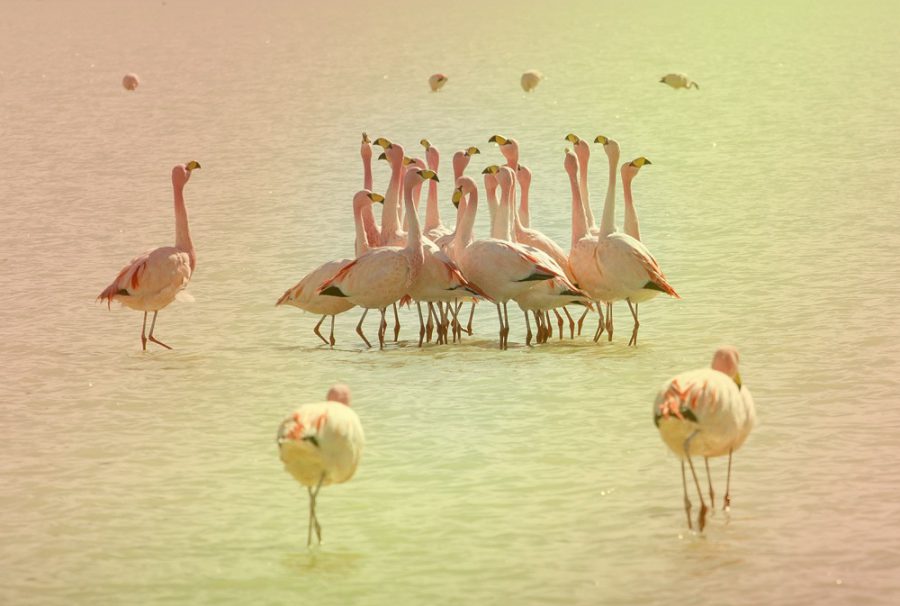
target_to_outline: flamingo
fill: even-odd
[[[630,162],[622,164],[621,171],[625,205],[624,222],[624,232],[637,240],[641,240],[639,224],[638,218],[634,204],[632,194],[631,183],[641,167],[652,164],[646,157],[640,157]]]
[[[452,160],[454,176],[453,184],[463,175],[473,155],[480,154],[480,150],[476,147],[472,146],[464,150],[460,150],[455,153]],[[449,233],[438,238],[435,242],[445,253],[450,254],[449,250],[455,236],[455,228],[453,232]],[[459,219],[459,213],[457,213],[457,219]]]
[[[360,153],[363,164],[364,174],[363,190],[373,191],[372,156],[373,155],[372,144],[366,132],[363,132]],[[380,245],[381,239],[381,230],[374,220],[370,222],[366,221],[365,226],[368,241],[372,246],[376,246]],[[356,253],[356,257],[364,252],[357,248]],[[371,206],[366,207],[371,213]]]
[[[440,90],[446,83],[448,79],[447,76],[441,73],[435,73],[429,77],[428,81],[430,88],[432,92],[436,92]]]
[[[379,309],[382,315],[378,333],[380,348],[384,349],[384,333],[386,328],[385,313],[386,307],[404,297],[421,274],[424,263],[424,254],[421,230],[412,200],[412,190],[416,183],[420,183],[427,179],[436,179],[437,175],[433,171],[415,169],[408,172],[404,181],[404,201],[409,219],[410,229],[405,247],[387,246],[371,249],[357,258],[319,286],[318,293],[338,297],[347,297],[349,301],[365,309],[356,330],[370,348],[371,345],[362,333],[361,326],[369,309]]]
[[[653,409],[655,423],[665,444],[680,458],[683,483],[684,503],[689,529],[692,525],[684,464],[686,458],[690,466],[701,504],[698,520],[699,530],[703,532],[707,510],[691,456],[704,456],[709,487],[710,507],[715,508],[713,489],[709,472],[708,458],[729,455],[728,476],[723,506],[726,511],[730,508],[730,481],[732,454],[744,443],[755,423],[756,417],[753,399],[747,387],[743,385],[738,367],[740,355],[734,347],[727,346],[718,349],[715,353],[710,367],[684,372],[665,382],[657,394]]]
[[[477,187],[472,179],[464,176],[459,179],[454,197],[458,202],[464,194],[467,199],[465,214],[460,223],[454,243],[455,255],[467,279],[476,284],[495,302],[500,322],[500,348],[506,350],[509,330],[507,304],[509,300],[521,294],[533,286],[533,282],[566,277],[560,270],[549,267],[523,248],[513,243],[496,239],[474,240],[473,230],[477,209]]]
[[[692,88],[700,89],[699,85],[693,81],[684,73],[669,73],[661,78],[658,82],[664,83],[675,89],[683,88],[687,89]]]
[[[122,84],[123,88],[129,91],[133,91],[139,86],[140,82],[137,74],[131,73],[126,73],[122,80]]]
[[[345,258],[324,263],[309,273],[294,286],[287,290],[276,302],[276,306],[287,304],[308,312],[322,315],[312,331],[325,343],[333,347],[335,343],[334,332],[335,316],[352,308],[355,305],[345,298],[324,295],[317,293],[317,287],[351,263],[353,259]],[[354,216],[357,236],[355,246],[357,256],[365,253],[368,249],[367,226],[374,223],[374,215],[372,211],[372,202],[384,202],[383,196],[366,190],[361,190],[353,198]],[[327,316],[331,316],[331,330],[329,339],[325,339],[319,331],[319,328]]]
[[[383,156],[389,163],[391,167],[391,173],[389,185],[385,195],[384,207],[382,211],[381,246],[403,246],[407,239],[405,234],[400,228],[401,223],[400,214],[400,202],[399,197],[405,156],[403,147],[398,144],[393,144],[385,138],[381,137],[373,142],[384,149]],[[394,341],[396,342],[399,336],[400,326],[398,310],[396,303],[392,304],[394,319]]]
[[[424,235],[433,242],[437,242],[441,237],[451,234],[450,230],[441,221],[440,213],[438,205],[437,188],[437,182],[430,180],[428,188],[428,194],[424,228]],[[420,143],[425,148],[426,154],[427,168],[437,174],[438,171],[440,156],[439,151],[426,139],[422,139]]]
[[[588,185],[588,166],[590,158],[590,148],[586,141],[583,140],[573,133],[566,134],[565,140],[573,144],[573,149],[579,164],[579,190],[588,225],[589,231],[592,235],[598,235],[599,231],[592,210],[590,203],[590,195]],[[607,193],[607,197],[611,196],[610,192],[614,192],[615,181],[613,180]]]
[[[350,406],[351,395],[348,386],[337,384],[329,389],[325,402],[303,404],[279,425],[276,441],[284,468],[297,482],[306,487],[310,498],[307,546],[311,546],[313,528],[320,545],[322,541],[322,530],[316,514],[316,500],[321,487],[346,482],[355,474],[365,442],[364,432],[358,416]]]
[[[522,74],[520,81],[521,86],[525,92],[531,92],[534,90],[544,77],[540,71],[536,70],[528,70]]]
[[[161,247],[134,258],[99,295],[97,300],[106,300],[109,308],[114,299],[127,307],[144,312],[141,338],[142,350],[146,352],[148,340],[167,349],[173,349],[153,335],[158,312],[170,304],[187,285],[195,269],[196,255],[189,228],[188,217],[184,201],[183,190],[193,171],[202,168],[197,161],[174,166],[171,173],[174,195],[176,241],[174,246]],[[145,336],[148,311],[154,312],[149,334]]]

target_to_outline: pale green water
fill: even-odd
[[[519,3],[394,4],[366,9],[195,3],[3,2],[0,23],[0,348],[3,445],[0,454],[0,602],[9,604],[314,603],[318,604],[895,603],[900,595],[900,501],[898,383],[898,154],[896,6],[884,4],[739,8],[721,3],[582,3],[579,10],[530,9]],[[628,349],[626,311],[617,307],[617,339],[597,346],[586,339],[527,350],[517,312],[508,353],[495,350],[496,320],[489,308],[477,317],[476,337],[459,346],[364,351],[352,331],[357,311],[339,318],[336,350],[320,349],[311,330],[316,318],[272,306],[282,292],[318,263],[352,253],[350,198],[362,183],[357,138],[361,130],[405,143],[410,152],[424,135],[442,150],[442,176],[449,175],[452,151],[476,143],[482,150],[469,172],[502,158],[486,139],[496,133],[516,137],[533,174],[533,224],[568,243],[570,193],[562,165],[565,133],[613,135],[627,158],[646,154],[653,162],[634,183],[643,236],[684,298],[642,305],[641,347]],[[649,410],[657,384],[675,372],[707,364],[714,347],[728,341],[742,350],[744,380],[755,393],[761,423],[735,460],[732,514],[716,513],[704,537],[685,532],[678,465],[655,433]],[[369,440],[358,474],[349,484],[322,490],[320,509],[326,544],[306,550],[306,494],[280,468],[273,439],[278,422],[294,405],[319,400],[336,379],[350,384]],[[174,241],[169,168],[191,158],[202,164],[185,191],[200,261],[189,289],[197,301],[164,310],[157,331],[176,350],[139,352],[140,314],[98,306],[93,299],[134,253]],[[702,90],[676,92],[656,82],[667,71],[687,71]],[[596,214],[605,188],[605,160],[597,147],[591,169]],[[528,97],[518,87],[519,73],[537,67],[549,77]],[[441,94],[427,93],[426,77],[437,70],[451,77]],[[129,95],[118,83],[127,70],[139,73],[143,86]],[[448,179],[441,189],[442,213],[451,222]],[[413,338],[413,314],[405,313],[403,338]],[[724,461],[715,461],[714,475],[723,494]],[[375,188],[383,190],[388,172],[379,165]]]

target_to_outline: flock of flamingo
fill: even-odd
[[[424,139],[425,160],[406,157],[403,146],[380,137],[374,141],[362,134],[363,188],[354,195],[355,257],[327,261],[309,273],[277,301],[322,316],[313,331],[327,345],[334,346],[334,317],[357,306],[364,310],[355,331],[371,347],[361,327],[369,310],[379,310],[379,347],[385,348],[388,306],[394,310],[394,342],[400,337],[397,305],[416,303],[419,317],[419,347],[435,335],[438,345],[461,341],[463,332],[472,335],[472,316],[477,301],[495,304],[499,321],[499,346],[506,350],[510,331],[507,303],[514,300],[524,313],[529,346],[532,339],[530,316],[535,319],[537,344],[546,343],[554,333],[550,313],[556,314],[559,336],[563,338],[562,310],[569,320],[569,336],[574,339],[576,322],[565,307],[573,303],[587,308],[577,323],[579,335],[587,310],[595,308],[600,317],[594,341],[605,331],[612,340],[612,303],[625,300],[634,320],[629,346],[638,344],[638,305],[662,293],[679,297],[642,241],[630,184],[641,168],[651,162],[642,156],[619,166],[619,143],[602,135],[596,137],[608,158],[608,185],[599,227],[591,208],[588,184],[589,143],[571,133],[565,137],[575,151],[565,150],[564,166],[571,186],[572,232],[569,252],[531,225],[529,203],[530,169],[520,164],[517,140],[495,135],[488,140],[498,145],[507,163],[487,166],[482,172],[491,225],[490,237],[476,239],[473,232],[479,199],[478,184],[463,173],[479,148],[470,147],[453,154],[453,203],[457,210],[454,230],[442,224],[437,189],[440,156],[437,148]],[[718,348],[709,367],[679,374],[662,384],[653,406],[653,420],[667,446],[681,459],[684,505],[689,529],[693,527],[685,466],[687,460],[700,501],[698,531],[703,532],[709,507],[716,507],[708,459],[728,455],[728,476],[722,509],[729,510],[732,453],[743,444],[755,422],[754,400],[739,376],[739,354],[733,347]],[[351,480],[357,468],[365,440],[360,418],[350,407],[350,388],[335,384],[324,402],[302,405],[280,424],[276,440],[285,470],[309,491],[308,546],[314,534],[322,542],[322,530],[315,509],[320,487]],[[176,226],[176,245],[157,248],[132,259],[97,298],[144,312],[141,338],[144,351],[148,341],[172,349],[154,336],[158,312],[182,295],[196,266],[196,255],[190,233],[183,189],[200,164],[193,160],[172,169]],[[373,192],[372,144],[381,147],[392,172],[385,196]],[[625,203],[624,232],[615,226],[615,193],[617,174],[621,175]],[[708,508],[692,459],[695,455],[704,457],[710,503]],[[424,225],[419,222],[418,205],[424,182],[429,182]],[[685,77],[661,81],[675,88],[698,87]],[[328,340],[318,330],[327,317],[332,321]],[[461,308],[472,303],[466,328],[460,318]],[[372,208],[376,202],[384,204],[379,227]],[[126,77],[126,89],[139,83]],[[147,333],[148,313],[154,313]]]

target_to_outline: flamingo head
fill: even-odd
[[[364,161],[370,161],[373,153],[372,148],[372,143],[367,134],[368,133],[363,132],[362,137],[360,153]]]
[[[498,143],[501,152],[508,162],[512,165],[518,165],[519,150],[517,141],[514,139],[508,139],[499,135],[494,135],[488,141]]]
[[[439,152],[437,148],[429,144],[425,148],[425,157],[427,162],[428,168],[434,171],[437,171],[439,163]],[[429,142],[425,139],[422,140],[423,145]]]
[[[499,183],[498,176],[500,172],[500,167],[497,165],[490,165],[483,170],[485,188],[488,193],[493,192],[498,187]]]
[[[468,196],[477,190],[477,186],[474,180],[467,176],[461,176],[456,181],[456,187],[452,198],[454,206],[458,207],[463,196]]]
[[[462,175],[469,163],[470,159],[464,150],[461,150],[454,153],[452,161],[454,176],[456,180]]]
[[[617,162],[620,154],[620,148],[618,143],[615,139],[608,138],[602,135],[598,135],[594,142],[603,144],[606,155],[615,162]]]
[[[329,390],[326,397],[327,401],[341,403],[349,407],[350,406],[351,396],[350,388],[344,384],[334,384]]]
[[[201,168],[200,164],[197,162],[192,160],[184,164],[180,164],[173,167],[172,174],[172,178],[173,186],[178,187],[183,187],[190,178],[192,171]]]
[[[739,388],[743,385],[741,379],[738,366],[739,364],[739,354],[736,348],[729,346],[722,346],[715,353],[711,365],[713,369],[722,372],[732,378]]]
[[[519,185],[523,190],[527,189],[530,185],[532,178],[532,172],[525,166],[520,164],[517,168],[516,174]]]
[[[353,199],[353,203],[354,209],[361,208],[368,204],[379,203],[384,204],[384,197],[379,194],[366,190],[361,190],[356,193]]]
[[[631,180],[638,172],[642,166],[653,164],[648,159],[642,156],[630,162],[624,163],[621,167],[621,175],[623,180]]]

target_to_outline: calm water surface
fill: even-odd
[[[900,600],[900,500],[898,382],[898,119],[897,6],[878,2],[768,5],[590,2],[533,8],[510,2],[246,5],[238,2],[6,2],[0,8],[0,352],[3,443],[0,454],[0,602],[7,604],[315,603],[428,604],[766,603],[887,604]],[[442,151],[441,210],[450,223],[449,174],[451,152],[474,143],[483,149],[469,170],[502,160],[489,135],[515,136],[533,173],[533,224],[568,243],[570,190],[562,165],[565,133],[614,136],[625,160],[643,154],[653,161],[634,183],[643,236],[684,298],[643,304],[640,347],[627,349],[627,310],[617,306],[617,338],[594,346],[587,338],[529,350],[517,311],[508,353],[496,350],[496,319],[489,308],[476,317],[476,335],[460,347],[414,347],[414,315],[406,311],[401,343],[383,352],[364,350],[353,332],[357,311],[338,318],[337,349],[321,348],[310,331],[317,318],[272,306],[279,295],[319,262],[352,254],[350,199],[362,183],[357,139],[363,130],[404,143],[412,153],[425,135]],[[678,371],[706,365],[716,345],[728,342],[742,349],[744,379],[756,395],[760,424],[735,460],[732,513],[716,512],[702,537],[685,529],[678,463],[663,447],[648,412],[658,383]],[[323,547],[305,549],[307,495],[281,469],[272,438],[280,418],[297,404],[319,400],[337,379],[350,384],[369,440],[355,480],[322,492]],[[135,253],[173,241],[170,166],[194,158],[202,164],[185,190],[199,262],[189,290],[197,300],[161,312],[157,335],[176,349],[140,352],[140,313],[101,307],[93,298]],[[667,71],[687,71],[702,90],[676,92],[656,82]],[[596,214],[605,188],[605,158],[597,146],[591,169]],[[518,87],[519,73],[534,67],[548,76],[531,96]],[[451,77],[441,94],[427,93],[426,78],[437,70]],[[127,70],[140,74],[142,87],[127,94],[118,83]],[[714,476],[723,494],[725,461],[715,461]],[[388,172],[376,167],[376,189],[384,190]]]

